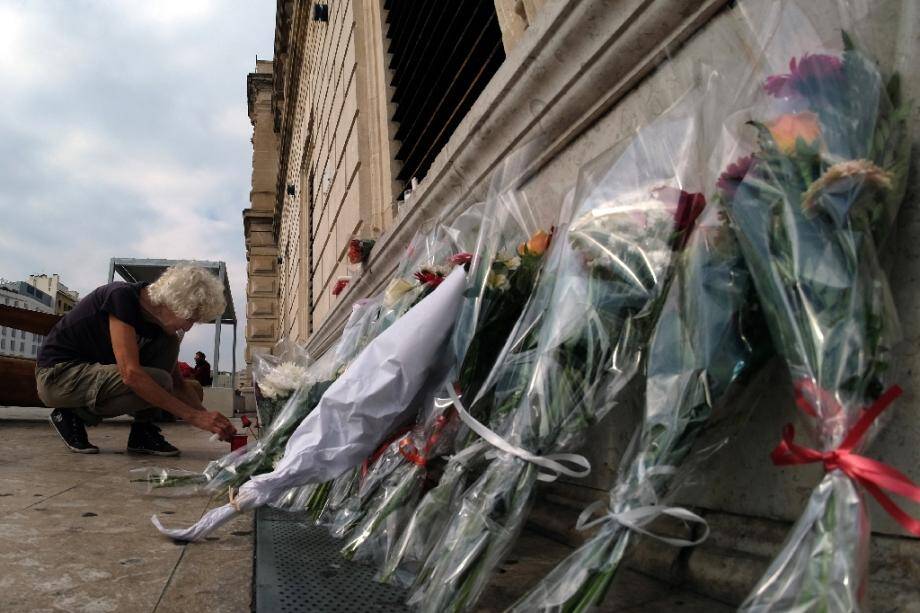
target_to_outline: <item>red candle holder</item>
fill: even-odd
[[[230,439],[231,451],[234,451],[247,445],[248,437],[246,434],[233,434]]]

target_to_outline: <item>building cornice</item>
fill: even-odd
[[[378,241],[364,274],[353,281],[307,345],[312,355],[319,355],[335,343],[356,299],[382,292],[402,256],[404,247],[425,220],[440,216],[449,221],[468,203],[485,198],[488,177],[508,154],[538,136],[544,144],[528,171],[533,175],[613,107],[678,46],[713,16],[728,0],[639,0],[581,3],[553,0],[547,2],[452,136],[413,195],[411,208],[395,221],[389,232]]]

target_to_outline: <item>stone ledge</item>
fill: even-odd
[[[711,530],[709,539],[698,547],[679,549],[647,537],[636,539],[628,554],[626,565],[631,569],[721,602],[737,605],[743,601],[779,551],[791,527],[789,522],[703,510],[695,510],[707,520]],[[919,610],[920,594],[915,578],[920,575],[920,542],[914,539],[875,533],[871,540],[869,602],[886,603],[884,610]],[[539,500],[529,519],[530,527],[555,541],[572,546],[578,546],[590,533],[578,533],[574,527],[580,508],[557,497],[547,496]],[[663,534],[680,538],[691,538],[691,533],[677,520],[664,519],[654,522],[652,529]]]

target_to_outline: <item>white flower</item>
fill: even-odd
[[[487,278],[487,286],[502,291],[506,291],[511,288],[508,280],[507,275],[491,271]]]
[[[416,287],[418,283],[414,283],[402,278],[397,278],[390,281],[385,291],[384,298],[384,306],[391,307],[397,303],[402,296]]]
[[[498,254],[496,257],[496,261],[502,264],[510,271],[516,270],[520,266],[521,262],[520,257],[516,256],[510,256],[506,254]]]
[[[309,378],[307,369],[292,362],[284,362],[267,372],[258,384],[263,397],[270,399],[279,399],[287,397],[292,392],[308,382]]]

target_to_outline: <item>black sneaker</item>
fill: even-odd
[[[180,452],[178,449],[167,442],[161,433],[159,427],[151,423],[141,422],[134,422],[131,427],[127,447],[127,451],[131,452],[163,456],[177,456]]]
[[[95,454],[99,453],[99,448],[89,443],[84,422],[73,411],[66,409],[54,409],[49,416],[49,420],[54,429],[60,436],[66,445],[72,452],[84,454]]]

